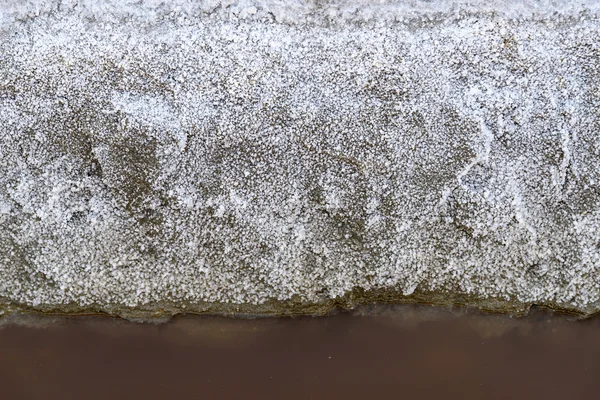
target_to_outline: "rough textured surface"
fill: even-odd
[[[391,1],[207,1],[203,2],[41,1],[0,1],[0,6],[0,294],[5,310],[22,308],[70,311],[105,311],[118,314],[173,313],[186,310],[260,313],[321,312],[333,306],[371,300],[461,302],[499,310],[525,310],[532,303],[588,314],[598,311],[600,291],[600,7],[592,2],[532,2]]]

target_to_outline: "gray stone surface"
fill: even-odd
[[[176,2],[8,1],[0,1],[0,295],[5,312],[21,308],[72,312],[99,311],[127,315],[189,311],[264,313],[323,312],[334,306],[374,300],[464,303],[497,310],[524,311],[533,303],[588,314],[598,311],[600,291],[600,14],[594,2],[518,2],[382,1],[276,2],[240,1]]]

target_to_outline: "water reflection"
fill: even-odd
[[[272,319],[231,319],[220,317],[181,316],[162,324],[142,324],[104,317],[54,317],[22,316],[3,319],[0,328],[0,387],[6,399],[78,399],[249,398],[276,399],[339,398],[401,398],[408,396],[470,399],[543,398],[549,399],[594,397],[600,389],[600,318],[578,321],[571,317],[536,311],[524,318],[483,314],[463,309],[405,305],[401,306],[372,306],[327,317]]]

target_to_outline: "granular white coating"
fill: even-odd
[[[357,288],[367,291],[390,290],[403,294],[465,295],[473,301],[495,299],[511,304],[539,304],[591,313],[598,309],[600,290],[600,30],[598,2],[368,1],[142,1],[0,1],[0,299],[34,308],[68,304],[133,308],[159,302],[184,305],[204,303],[254,305],[296,299],[310,305],[345,296]]]

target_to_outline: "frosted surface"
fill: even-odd
[[[596,312],[600,293],[600,30],[598,2],[502,1],[202,1],[87,1],[0,1],[0,296],[4,304],[34,308],[118,310],[169,304],[172,310],[234,310],[238,304],[251,311],[275,312],[290,300],[301,310],[330,306],[335,299],[368,300],[371,293],[390,293],[394,299],[456,300],[502,309],[539,304],[587,313]]]

